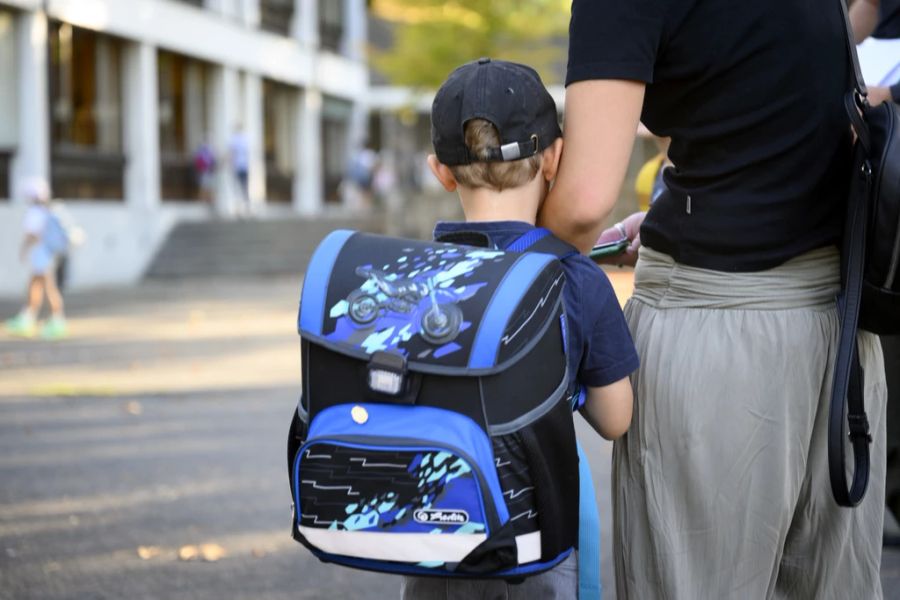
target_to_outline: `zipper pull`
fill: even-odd
[[[686,200],[686,212],[688,215],[692,214],[692,200],[691,195],[687,195]]]

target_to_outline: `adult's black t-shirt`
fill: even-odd
[[[843,108],[843,94],[848,88],[849,66],[838,0],[573,0],[567,84],[588,79],[626,79],[647,82],[642,120],[653,133],[673,138],[669,153],[675,167],[665,170],[666,192],[653,204],[641,230],[642,243],[685,264],[724,271],[751,271],[771,268],[812,249],[836,243],[840,237],[849,176],[850,129]]]
[[[900,0],[879,0],[879,24],[871,36],[880,39],[896,39],[900,38]]]

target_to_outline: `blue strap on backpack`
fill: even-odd
[[[600,527],[599,512],[589,463],[580,443],[578,443],[579,473],[579,536],[578,559],[579,599],[600,599],[602,594],[600,572]],[[517,252],[529,251],[550,253],[563,260],[579,253],[574,247],[556,238],[545,228],[536,228],[525,233],[507,246],[506,250]]]

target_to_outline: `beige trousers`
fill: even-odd
[[[837,250],[818,249],[765,272],[726,273],[682,266],[666,255],[643,247],[636,270],[636,290],[625,311],[643,365],[633,377],[636,405],[631,431],[615,445],[613,460],[614,552],[619,600],[703,600],[785,598],[804,600],[882,599],[879,575],[884,498],[886,390],[883,359],[877,337],[864,332],[858,336],[865,374],[866,406],[874,438],[870,487],[862,504],[854,509],[838,508],[831,495],[827,465],[827,421],[838,325],[834,300],[839,288]]]

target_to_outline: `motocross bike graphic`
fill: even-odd
[[[440,345],[450,342],[458,335],[463,319],[462,311],[456,304],[459,299],[453,290],[436,286],[433,277],[429,276],[408,280],[391,280],[387,274],[371,267],[358,267],[355,271],[357,275],[367,278],[375,286],[365,286],[350,293],[347,298],[347,314],[352,322],[358,325],[368,325],[389,312],[407,316],[409,322],[418,322],[422,337],[431,344]]]

